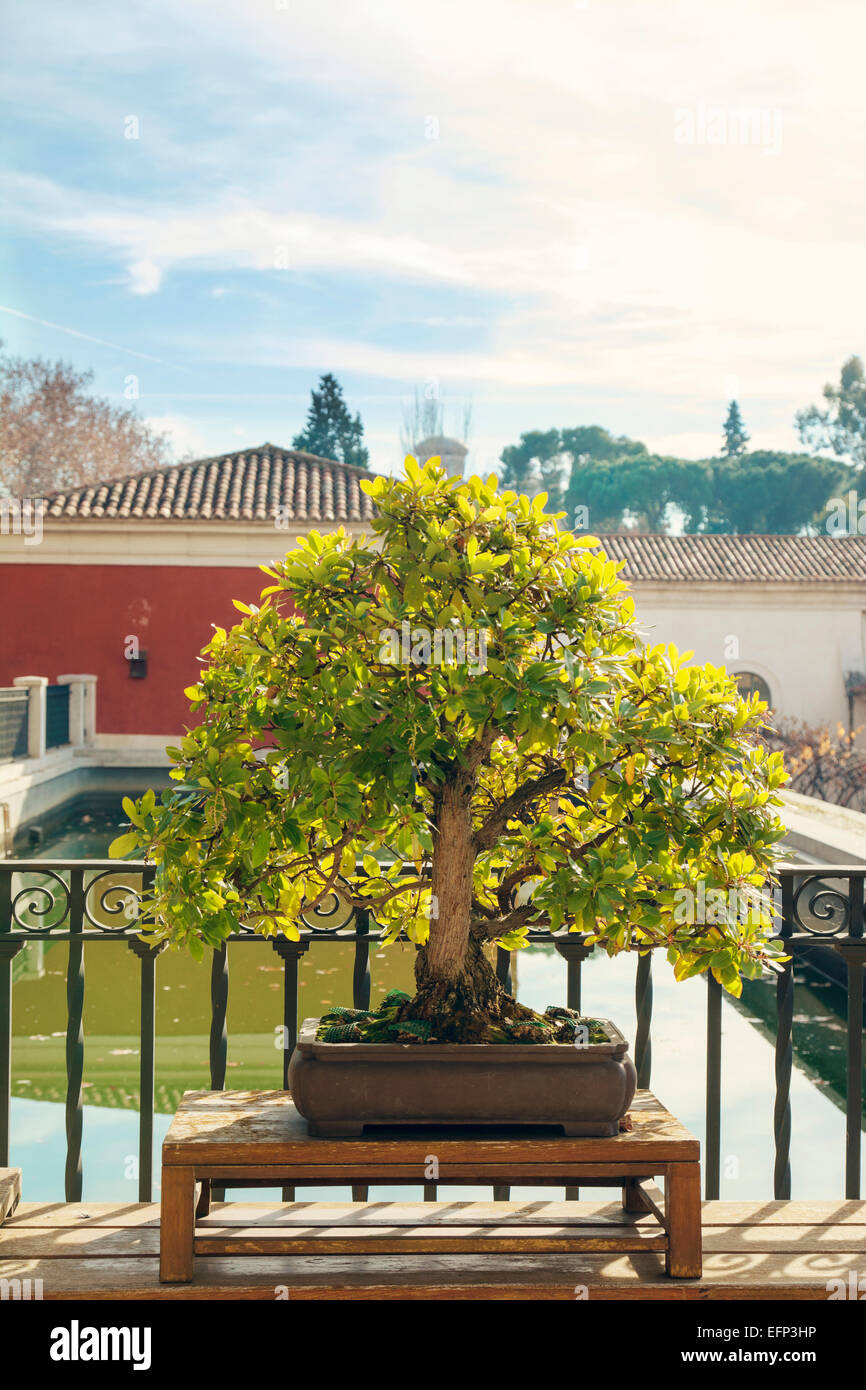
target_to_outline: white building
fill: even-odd
[[[622,574],[632,585],[638,616],[655,641],[673,641],[681,651],[692,650],[697,661],[725,665],[745,689],[758,689],[779,715],[820,725],[854,727],[866,724],[866,537],[759,535],[678,535],[632,534],[605,535],[601,540],[610,557],[625,562]]]

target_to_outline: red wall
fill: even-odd
[[[176,734],[193,721],[182,689],[196,680],[200,667],[197,656],[212,634],[211,624],[228,627],[241,619],[231,600],[255,601],[268,580],[258,569],[157,566],[5,564],[0,567],[0,687],[8,687],[18,675],[44,675],[53,682],[60,673],[97,674],[97,729],[99,733]],[[148,675],[142,680],[130,679],[123,644],[133,634],[148,657]]]

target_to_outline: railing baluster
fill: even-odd
[[[790,1090],[793,1058],[792,1035],[794,1000],[793,957],[784,964],[777,977],[776,990],[777,1016],[777,1031],[775,1049],[775,1075],[774,1136],[775,1144],[774,1197],[778,1200],[790,1199],[791,1190],[790,1146],[791,1132]],[[783,941],[794,933],[794,880],[792,875],[783,875],[782,880],[782,918],[780,936]]]
[[[496,959],[496,974],[498,982],[507,993],[512,994],[511,952],[497,946]]]
[[[357,1009],[369,1009],[371,993],[371,976],[369,960],[370,913],[364,909],[358,909],[355,914],[355,931],[356,935],[353,974],[353,1006]]]
[[[23,942],[8,939],[12,929],[12,872],[0,867],[0,1167],[9,1166],[11,1118],[12,1044],[12,960],[23,947]]]
[[[496,957],[496,974],[498,982],[509,994],[512,990],[511,952],[497,946]],[[494,1201],[508,1201],[510,1197],[510,1185],[493,1185],[493,1195]],[[431,1184],[433,1192],[435,1200],[436,1186]],[[425,1200],[428,1200],[427,1195],[428,1188],[425,1186]]]
[[[229,975],[227,945],[224,941],[221,946],[213,951],[211,975],[211,1020],[209,1050],[210,1078],[211,1090],[218,1091],[224,1089],[227,1055],[227,1018]]]
[[[168,945],[164,941],[152,946],[134,937],[127,940],[128,947],[140,961],[140,1055],[139,1078],[140,1105],[139,1116],[138,1201],[152,1202],[153,1142],[155,1096],[155,964],[157,958]]]
[[[67,1202],[81,1202],[83,1187],[83,1170],[82,1165],[84,1040],[83,1017],[85,978],[83,943],[85,888],[83,869],[71,869],[70,874],[69,911],[69,953],[67,971],[67,1011],[66,1056],[67,1086],[65,1111],[67,1146],[65,1173],[65,1196]]]
[[[282,1088],[288,1090],[288,1072],[290,1060],[297,1043],[300,1019],[299,1012],[299,968],[300,958],[309,949],[309,941],[294,941],[281,937],[273,941],[273,948],[283,961],[284,967],[283,992],[282,1056]]]
[[[649,1089],[651,1081],[652,1051],[651,1030],[653,1006],[652,953],[648,951],[644,954],[638,956],[636,973],[635,998],[637,1021],[635,1044],[635,1065],[637,1073],[637,1086],[641,1089]]]
[[[866,961],[866,942],[864,938],[864,882],[862,876],[850,875],[849,880],[849,940],[838,943],[837,948],[846,960],[848,981],[847,1016],[846,1153],[846,1199],[859,1199],[861,1194],[861,1145],[863,1094],[863,1043],[864,965]]]
[[[152,1202],[153,1140],[155,1096],[155,961],[167,946],[166,942],[150,945],[136,937],[128,937],[128,946],[140,962],[140,1025],[138,1189],[140,1202]],[[142,873],[142,897],[152,890],[156,870],[149,868]],[[143,916],[139,924],[143,928],[150,920]]]
[[[353,981],[353,1006],[357,1009],[368,1009],[371,996],[371,976],[369,960],[370,913],[363,908],[355,911],[355,930],[356,938],[354,952]],[[367,1201],[369,1193],[368,1185],[353,1185],[352,1190],[352,1201]]]
[[[579,1013],[581,1009],[582,991],[582,963],[591,953],[592,948],[587,946],[581,934],[571,934],[555,942],[555,948],[558,954],[566,960],[567,972],[566,1006]],[[565,1189],[565,1198],[569,1201],[579,1201],[580,1190],[578,1185],[567,1185]]]
[[[861,1194],[861,1145],[863,1094],[863,1021],[864,987],[863,973],[866,962],[866,943],[849,943],[839,948],[846,957],[848,977],[847,1059],[846,1117],[846,1199],[859,1199]]]
[[[223,942],[220,948],[213,950],[211,976],[211,1020],[209,1054],[211,1091],[224,1090],[227,1055],[227,1018],[229,979],[227,943]],[[224,1201],[225,1188],[212,1187],[211,1201]]]
[[[273,940],[273,948],[283,961],[284,969],[283,992],[282,1059],[282,1085],[284,1090],[288,1090],[288,1073],[291,1057],[297,1043],[300,1019],[299,1012],[299,969],[300,957],[308,950],[309,942],[293,941],[283,937]],[[295,1186],[286,1185],[280,1190],[283,1202],[295,1201]]]
[[[592,948],[587,946],[581,934],[565,935],[554,943],[557,953],[567,961],[567,981],[566,1006],[578,1013],[581,1009],[582,985],[582,963],[591,953]]]
[[[721,1042],[722,1020],[722,987],[708,971],[706,1090],[706,1142],[705,1165],[705,1195],[707,1200],[718,1200],[720,1192],[721,1100]]]

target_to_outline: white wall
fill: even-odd
[[[769,683],[774,707],[784,716],[832,726],[848,723],[848,705],[844,682],[845,672],[866,670],[863,612],[866,608],[866,591],[854,585],[710,584],[633,584],[638,619],[649,629],[653,641],[672,641],[682,650],[693,650],[696,661],[725,666],[730,672],[753,671]],[[737,656],[727,656],[735,639]]]

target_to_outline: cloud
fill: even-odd
[[[162,270],[151,260],[146,259],[133,262],[129,267],[129,284],[132,292],[141,295],[149,295],[155,293],[160,287],[162,280]]]
[[[780,422],[817,393],[835,365],[857,347],[866,315],[860,186],[866,129],[858,104],[864,15],[855,0],[827,0],[824,10],[789,0],[734,0],[714,18],[699,0],[608,0],[584,7],[560,0],[439,0],[436,7],[384,0],[371,7],[344,0],[241,7],[230,0],[154,0],[99,37],[93,15],[62,6],[61,37],[43,60],[52,104],[66,102],[94,140],[119,129],[117,111],[142,107],[142,139],[84,178],[76,162],[10,178],[8,200],[19,227],[65,249],[102,257],[193,358],[339,370],[408,384],[431,375],[536,399],[574,387],[582,410],[613,398],[652,402],[657,417],[724,396],[733,377]],[[781,112],[782,138],[773,157],[758,143],[677,143],[678,111]],[[226,333],[172,319],[174,278],[197,277],[226,313]],[[693,414],[657,425],[658,439],[705,439]],[[117,107],[108,83],[128,66],[143,100]],[[90,80],[83,117],[74,104],[79,65],[107,85],[101,109]],[[252,283],[274,294],[275,305],[240,306]]]
[[[195,422],[183,416],[170,414],[148,416],[145,423],[158,435],[166,435],[177,458],[189,456],[195,458],[207,457],[211,450],[212,442]]]

